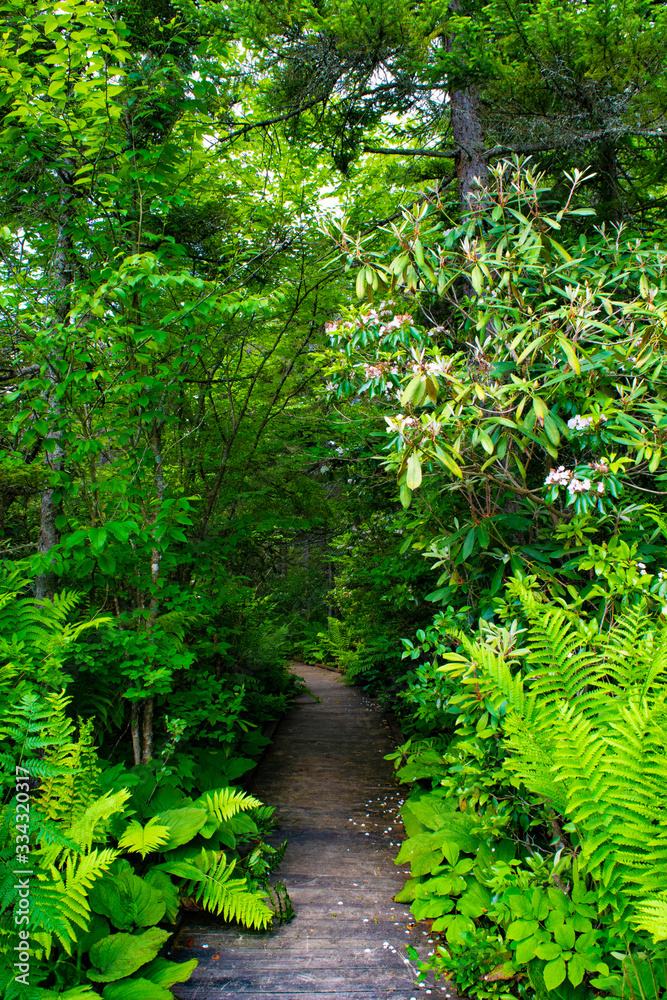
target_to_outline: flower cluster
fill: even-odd
[[[412,318],[409,313],[396,314],[396,304],[389,301],[384,301],[369,309],[361,311],[351,320],[329,322],[325,324],[325,332],[331,335],[351,335],[355,329],[360,329],[370,326],[376,326],[378,335],[381,338],[411,322]]]
[[[603,475],[608,475],[610,470],[607,462],[603,458],[602,460],[589,463],[589,467],[593,470]]]
[[[567,425],[570,430],[579,430],[584,431],[590,429],[592,425],[606,422],[607,418],[604,414],[600,414],[597,418],[594,415],[588,416],[576,415],[568,420]]]
[[[384,378],[389,374],[398,375],[398,368],[389,362],[380,361],[373,364],[364,364],[363,366],[365,377],[368,380],[378,378]]]
[[[445,375],[449,372],[453,360],[445,358],[439,358],[425,363],[422,361],[415,361],[411,366],[411,371],[415,374],[422,373],[422,381],[428,375]]]
[[[426,428],[419,418],[400,414],[395,417],[384,417],[390,430],[396,431],[401,438],[414,440],[421,438],[422,434]]]
[[[572,478],[573,474],[572,470],[565,469],[564,466],[560,466],[557,470],[552,469],[549,473],[545,480],[545,485],[550,486],[554,485],[559,486],[566,486]]]
[[[591,480],[587,478],[581,480],[574,476],[573,475],[567,486],[567,491],[572,495],[590,491],[591,487]]]
[[[560,488],[562,486],[567,488],[567,492],[573,497],[578,494],[593,492],[603,496],[605,492],[605,485],[602,481],[595,484],[587,476],[577,477],[573,470],[561,466],[556,469],[551,469],[544,482],[545,486]],[[605,461],[593,463],[589,463],[589,468],[606,474],[610,471]]]

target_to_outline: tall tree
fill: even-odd
[[[664,176],[663,138],[666,127],[665,12],[662,6],[636,0],[611,5],[601,0],[577,7],[566,0],[546,0],[536,6],[519,0],[429,0],[416,6],[399,0],[367,0],[363,3],[323,3],[289,6],[241,4],[249,34],[261,48],[276,84],[267,90],[267,101],[297,130],[302,142],[322,142],[342,171],[365,151],[421,164],[421,174],[447,178],[454,166],[462,199],[468,197],[472,176],[486,177],[486,163],[512,153],[532,154],[559,176],[563,166],[592,164],[598,173],[593,183],[602,214],[614,219],[635,210],[648,211],[652,201],[642,192],[642,176]]]

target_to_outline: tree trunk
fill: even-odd
[[[131,733],[133,749],[134,764],[137,766],[141,763],[141,747],[139,725],[139,706],[137,701],[131,701]]]
[[[65,324],[71,305],[71,288],[73,281],[73,271],[71,226],[74,214],[74,192],[73,187],[75,164],[69,158],[60,172],[62,185],[57,238],[52,272],[55,301],[54,308],[54,322],[59,325]],[[38,550],[44,557],[60,542],[60,534],[56,523],[58,516],[62,513],[61,486],[57,483],[43,490],[41,502]],[[52,474],[61,473],[64,463],[64,453],[60,443],[61,433],[59,426],[62,408],[54,396],[58,378],[55,367],[49,366],[46,373],[52,385],[49,394],[48,413],[51,425],[49,434],[55,445],[46,460]],[[56,575],[52,570],[46,569],[36,578],[35,591],[37,600],[52,600],[55,591]]]
[[[477,189],[477,181],[486,187],[488,181],[488,166],[483,129],[481,123],[479,89],[476,85],[457,90],[448,89],[453,140],[456,148],[455,163],[459,192],[459,199],[464,207],[468,206]],[[452,53],[456,50],[457,42],[456,35],[450,34],[442,39],[446,51]],[[449,6],[450,13],[458,13],[462,9],[459,0],[452,0]]]
[[[616,144],[613,139],[602,139],[598,145],[594,167],[598,175],[599,203],[597,207],[599,217],[603,220],[614,222],[620,221],[622,217],[622,210],[621,195],[618,176],[618,168]]]
[[[451,112],[452,131],[456,149],[455,164],[458,182],[459,196],[462,205],[468,206],[478,187],[478,183],[486,187],[488,181],[488,165],[485,154],[484,136],[479,113],[479,87],[468,87],[467,88],[449,93]]]
[[[143,703],[142,726],[142,748],[141,763],[146,764],[151,760],[153,749],[153,719],[154,697],[150,695]]]

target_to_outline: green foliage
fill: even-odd
[[[272,906],[266,882],[284,854],[260,842],[260,825],[266,827],[271,811],[246,792],[231,787],[207,789],[194,801],[173,786],[159,786],[159,776],[146,769],[143,777],[153,790],[132,799],[126,787],[100,793],[105,778],[91,740],[90,724],[81,724],[78,731],[66,715],[68,699],[62,695],[23,694],[3,730],[3,752],[12,772],[24,774],[26,789],[39,773],[42,793],[33,802],[30,823],[14,811],[12,801],[2,807],[0,892],[4,906],[0,934],[10,944],[15,936],[14,914],[20,906],[14,859],[17,842],[36,873],[30,879],[32,967],[36,980],[74,989],[91,983],[125,983],[133,994],[149,996],[149,984],[169,998],[168,986],[188,978],[194,964],[179,966],[156,959],[158,951],[171,934],[181,898],[188,897],[227,920],[265,929],[275,917],[284,921],[289,899],[279,894]],[[198,833],[212,844],[224,841],[234,852],[229,856],[220,848],[205,849],[196,842]],[[13,968],[8,963],[0,970],[8,996],[13,996]],[[253,846],[246,861],[237,848],[249,840]],[[139,776],[123,772],[129,786]],[[139,819],[131,805],[140,805]],[[140,856],[141,867],[130,862]],[[153,803],[157,810],[147,817]]]
[[[502,627],[481,621],[479,634],[471,639],[443,614],[415,645],[406,642],[405,658],[436,657],[430,666],[421,666],[420,683],[437,682],[443,720],[454,715],[448,736],[407,743],[393,755],[404,781],[431,781],[433,790],[415,790],[402,811],[407,834],[396,863],[410,862],[412,876],[399,898],[411,902],[415,916],[433,919],[433,932],[444,932],[449,951],[440,946],[422,969],[450,973],[475,996],[513,995],[525,969],[532,989],[561,997],[593,987],[621,996],[626,988],[640,990],[633,962],[647,979],[665,961],[663,847],[659,817],[664,809],[665,627],[638,604],[604,627],[571,608],[545,600],[532,579],[511,581],[501,609],[505,616],[521,613],[521,620]],[[414,696],[414,683],[405,696],[409,705]],[[660,997],[659,986],[645,995]]]

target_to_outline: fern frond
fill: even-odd
[[[642,904],[638,907],[636,912],[635,923],[638,928],[646,931],[652,935],[654,942],[667,940],[667,899],[654,899]]]
[[[122,811],[126,802],[130,797],[130,792],[126,789],[120,789],[119,791],[106,793],[88,806],[67,831],[67,835],[78,843],[86,850],[90,850],[92,843],[98,832],[98,828],[109,820],[115,814]]]
[[[265,929],[271,922],[273,913],[261,892],[253,892],[248,889],[247,881],[244,877],[232,878],[235,867],[235,861],[228,863],[224,853],[210,852],[203,850],[198,858],[190,862],[190,866],[201,870],[198,874],[190,879],[189,890],[197,901],[213,914],[221,915],[226,922],[237,922],[256,929]]]
[[[150,818],[144,827],[136,820],[131,820],[118,842],[118,847],[133,853],[140,853],[143,860],[149,854],[155,852],[161,846],[168,842],[170,835],[170,828],[161,824],[158,816]]]
[[[229,787],[219,789],[209,790],[196,801],[205,806],[207,810],[217,818],[220,823],[230,819],[240,812],[250,810],[262,806],[262,802],[244,791]]]

